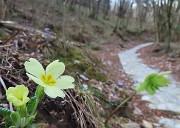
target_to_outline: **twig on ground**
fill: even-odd
[[[6,92],[7,88],[1,76],[0,75],[0,80],[1,84]],[[12,112],[13,110],[12,103],[9,102],[9,107]]]
[[[120,107],[121,107],[135,95],[137,95],[135,94],[138,92],[134,91],[135,92],[126,99],[112,111],[105,121],[105,124],[106,126],[109,120],[115,113],[116,111],[117,113],[117,109],[118,111]]]
[[[17,31],[16,33],[11,36],[7,39],[5,39],[7,40],[2,43],[5,44],[8,42],[18,34],[19,34],[20,31]]]
[[[9,44],[7,45],[0,45],[0,48],[13,46],[13,44]]]

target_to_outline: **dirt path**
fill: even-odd
[[[101,47],[101,50],[95,51],[93,53],[103,64],[106,68],[106,71],[109,78],[109,80],[111,80],[117,84],[117,85],[122,86],[125,88],[129,88],[132,85],[133,81],[124,71],[120,62],[119,57],[118,59],[118,54],[119,52],[134,46],[136,44],[127,44],[125,48],[121,48],[125,46],[123,46],[117,42],[112,42],[114,43],[103,44],[99,47]]]
[[[120,60],[118,57],[118,53],[134,47],[139,44],[129,44],[124,47],[126,48],[123,48],[116,42],[109,44],[104,44],[101,46],[101,50],[97,51],[94,52],[95,55],[102,61],[104,65],[107,69],[107,73],[110,79],[120,85],[124,87],[123,88],[127,89],[131,89],[131,86],[134,82],[132,78],[133,77],[128,76],[124,70]],[[137,123],[142,124],[143,120],[145,120],[153,124],[155,128],[163,128],[165,127],[161,124],[165,124],[167,122],[169,122],[170,126],[176,123],[178,116],[175,114],[168,111],[163,111],[159,110],[151,109],[148,108],[149,103],[147,101],[143,101],[141,98],[141,95],[138,95],[133,98],[132,102],[129,103],[133,109],[133,115],[132,120]],[[152,117],[164,117],[162,121],[160,122],[155,118]],[[170,118],[175,120],[167,120],[164,118]],[[176,127],[179,128],[179,125]]]

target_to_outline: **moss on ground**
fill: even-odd
[[[0,39],[3,40],[7,39],[8,37],[9,36],[7,32],[0,28]]]
[[[53,46],[47,50],[49,58],[49,60],[53,60],[58,59],[64,63],[65,63],[66,67],[66,72],[70,73],[73,75],[77,74],[75,73],[83,74],[87,77],[91,79],[95,79],[102,82],[106,81],[107,77],[106,74],[102,73],[101,68],[99,67],[93,62],[91,60],[88,56],[86,52],[79,48],[69,43],[71,42],[59,42],[54,46]]]

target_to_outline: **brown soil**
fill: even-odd
[[[125,73],[120,62],[118,55],[118,53],[126,49],[133,47],[136,44],[129,44],[129,43],[125,45],[116,41],[115,41],[111,43],[102,43],[100,47],[100,50],[96,51],[93,52],[93,53],[102,63],[105,67],[107,72],[108,78],[108,79],[113,81],[114,82],[119,85],[119,84],[124,87],[127,88],[133,84],[133,82],[131,78]]]
[[[145,64],[149,65],[152,68],[156,68],[160,70],[161,71],[172,71],[172,74],[176,81],[179,82],[180,82],[180,57],[172,58],[164,54],[161,47],[158,45],[154,44],[154,45],[149,46],[139,50],[140,56]]]

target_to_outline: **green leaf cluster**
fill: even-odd
[[[11,110],[4,108],[0,107],[0,116],[7,116],[11,114],[13,112]]]
[[[0,116],[6,117],[5,118],[4,122],[1,123],[3,124],[5,128],[18,128],[22,127],[22,128],[26,127],[29,128],[34,127],[32,128],[36,128],[39,126],[36,126],[33,124],[32,123],[35,118],[36,114],[31,115],[31,114],[36,103],[36,96],[35,96],[33,97],[32,97],[28,103],[27,108],[25,106],[25,110],[28,110],[27,113],[28,116],[26,116],[22,115],[21,110],[22,112],[21,108],[17,108],[17,111],[12,111],[6,108],[4,108],[0,107]]]
[[[31,98],[27,105],[27,110],[29,114],[31,114],[33,110],[36,103],[37,98],[35,97],[37,96],[35,96]]]
[[[153,73],[151,74],[146,77],[144,82],[140,83],[140,85],[138,89],[136,89],[137,92],[141,92],[145,90],[148,94],[152,95],[156,93],[157,89],[158,91],[160,87],[164,87],[169,85],[168,84],[171,82],[162,74]]]

